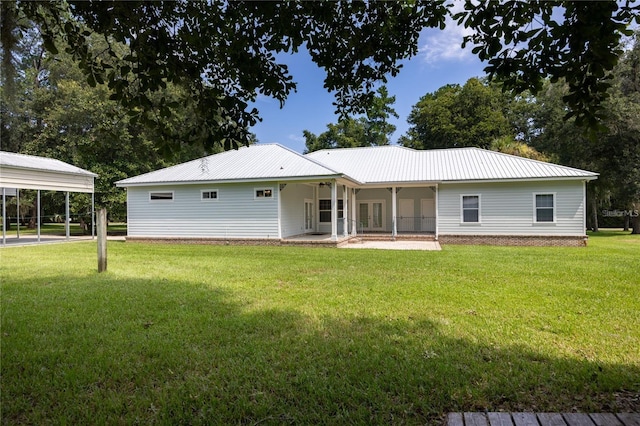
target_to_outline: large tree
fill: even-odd
[[[188,95],[179,102],[190,103],[199,124],[184,135],[191,140],[230,147],[247,141],[247,129],[258,120],[258,111],[248,106],[260,92],[283,102],[296,85],[286,66],[278,61],[276,54],[306,48],[317,65],[326,71],[325,87],[336,94],[336,107],[344,114],[362,113],[372,100],[374,84],[398,73],[400,60],[416,54],[419,35],[424,27],[443,27],[449,12],[443,1],[421,2],[243,2],[218,1],[134,2],[76,0],[41,2],[19,0],[0,2],[1,12],[4,75],[10,77],[11,52],[23,30],[22,22],[30,20],[39,24],[48,52],[67,51],[77,60],[90,85],[105,82],[114,92],[112,97],[144,122],[165,130],[164,140],[174,140],[171,129],[164,129],[164,119],[173,113],[178,104],[152,95],[170,83],[181,86]],[[569,83],[568,104],[578,119],[594,123],[598,118],[610,71],[616,63],[620,38],[632,20],[638,21],[639,5],[629,2],[553,2],[537,1],[468,2],[457,18],[474,32],[469,39],[480,58],[489,61],[489,74],[506,80],[507,88],[540,90],[542,77],[566,78]],[[99,55],[92,53],[89,40],[92,32],[103,35],[108,44],[106,51]],[[130,51],[122,55],[110,47],[113,42],[127,43]],[[159,117],[149,117],[143,111],[154,106],[162,112]]]
[[[597,216],[600,209],[612,207],[621,210],[640,210],[640,83],[640,34],[637,34],[632,48],[624,53],[620,62],[614,70],[614,77],[612,81],[612,96],[603,103],[608,113],[604,122],[605,126],[594,134],[585,134],[577,125],[574,118],[567,120],[563,119],[565,112],[563,100],[569,90],[568,85],[561,81],[554,84],[547,82],[535,101],[540,105],[532,121],[537,135],[530,140],[534,147],[546,153],[555,155],[562,164],[599,172],[600,176],[598,180],[589,184],[590,223],[593,228],[597,228]],[[633,233],[640,233],[640,218],[633,218]]]
[[[306,146],[305,153],[316,151],[321,149],[344,148],[387,145],[391,142],[390,138],[397,127],[389,122],[390,117],[399,118],[393,106],[395,102],[395,96],[390,96],[386,87],[382,85],[377,91],[365,114],[359,117],[348,117],[339,119],[337,123],[331,123],[327,125],[327,130],[318,136],[307,130],[303,131]]]
[[[115,181],[179,162],[193,159],[208,153],[200,144],[177,144],[181,147],[173,152],[163,152],[152,142],[159,138],[155,130],[133,121],[122,106],[110,99],[111,91],[105,84],[91,88],[69,54],[61,53],[53,57],[44,50],[37,30],[33,29],[22,38],[17,49],[19,61],[16,65],[15,96],[9,97],[0,92],[0,109],[2,121],[1,146],[5,150],[60,159],[99,174],[95,184],[96,205],[107,208],[112,218],[124,218],[126,214],[126,193],[113,185]],[[191,110],[183,109],[166,118],[166,126],[187,128],[192,125]],[[90,205],[90,197],[72,196],[72,213],[86,212]],[[47,212],[62,212],[61,199],[44,195],[43,200]],[[175,100],[183,96],[180,88],[169,84],[166,89],[153,95]],[[92,42],[92,49],[104,50],[104,41],[95,38]],[[146,114],[158,114],[157,110],[149,109]]]
[[[508,104],[507,97],[498,87],[484,83],[475,77],[466,82],[464,86],[456,85],[446,85],[431,93],[424,95],[413,108],[408,119],[410,127],[406,135],[400,138],[400,144],[417,149],[427,149],[474,146],[488,149],[495,139],[506,137],[515,136],[516,130],[509,122],[505,114],[505,109]]]

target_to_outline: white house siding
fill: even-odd
[[[278,200],[279,194],[277,182],[254,184],[231,184],[159,186],[128,187],[128,235],[132,237],[187,237],[210,238],[278,238]],[[174,191],[173,201],[149,201],[149,192],[161,192]],[[255,199],[256,188],[272,188],[273,198]],[[201,201],[202,190],[218,190],[218,199],[214,201]]]
[[[438,212],[437,217],[440,235],[530,235],[585,236],[584,222],[585,208],[583,194],[584,181],[557,181],[553,182],[539,181],[535,182],[449,184],[440,184],[438,192]],[[534,223],[534,193],[555,193],[556,223]],[[480,195],[480,224],[461,223],[461,195]]]
[[[282,237],[284,238],[305,233],[304,224],[304,203],[305,199],[313,201],[314,197],[314,190],[313,186],[305,184],[294,184],[288,183],[280,193],[281,200],[281,221]],[[314,202],[314,207],[316,211],[314,214],[314,221],[317,216],[317,203]]]

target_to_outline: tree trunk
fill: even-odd
[[[629,231],[630,221],[630,216],[627,214],[625,214],[624,218],[624,222],[623,231]]]
[[[640,215],[635,215],[637,216],[632,217],[631,221],[632,225],[632,230],[631,234],[640,234]]]
[[[596,200],[593,200],[592,204],[592,230],[593,232],[597,232],[599,231],[598,222],[598,212]]]

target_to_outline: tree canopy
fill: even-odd
[[[390,138],[397,127],[388,121],[391,116],[398,118],[398,115],[393,107],[395,96],[389,96],[387,88],[382,85],[377,91],[365,114],[357,118],[351,117],[342,118],[335,124],[331,123],[327,125],[327,130],[318,136],[307,130],[303,131],[306,146],[305,153],[311,152],[323,149],[344,148],[387,145],[391,142]]]
[[[373,100],[375,84],[399,73],[401,60],[416,54],[419,35],[422,28],[443,28],[451,6],[443,0],[424,2],[250,2],[210,1],[140,2],[60,0],[47,2],[16,1],[0,2],[4,76],[10,79],[11,53],[25,30],[27,21],[35,22],[51,55],[65,50],[79,64],[89,85],[106,84],[112,91],[110,97],[131,113],[131,118],[158,128],[163,141],[181,139],[229,148],[248,142],[248,130],[259,118],[258,110],[249,106],[259,93],[283,102],[296,85],[286,66],[278,60],[277,54],[306,48],[317,65],[326,71],[325,88],[335,93],[337,110],[343,115],[363,113]],[[488,61],[488,74],[503,80],[508,89],[540,91],[542,78],[567,79],[568,92],[564,99],[577,120],[593,124],[598,122],[612,70],[618,59],[620,38],[633,20],[640,23],[638,2],[550,2],[539,0],[531,2],[509,1],[476,3],[469,0],[456,19],[474,32],[465,42],[473,44],[480,59]],[[166,119],[188,105],[198,123],[183,134],[165,125]],[[180,87],[185,95],[175,101],[154,94],[165,89],[168,83]],[[97,53],[90,48],[93,34],[101,36],[107,42],[104,51]],[[113,46],[123,43],[129,48],[123,52]],[[150,107],[158,111],[157,115],[145,114]]]

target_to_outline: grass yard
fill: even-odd
[[[414,424],[437,423],[447,411],[513,410],[556,411],[640,411],[640,237],[611,232],[591,237],[588,248],[562,248],[447,246],[440,252],[277,247],[196,246],[109,242],[109,272],[97,274],[95,242],[0,249],[1,307],[1,407],[3,424]]]

